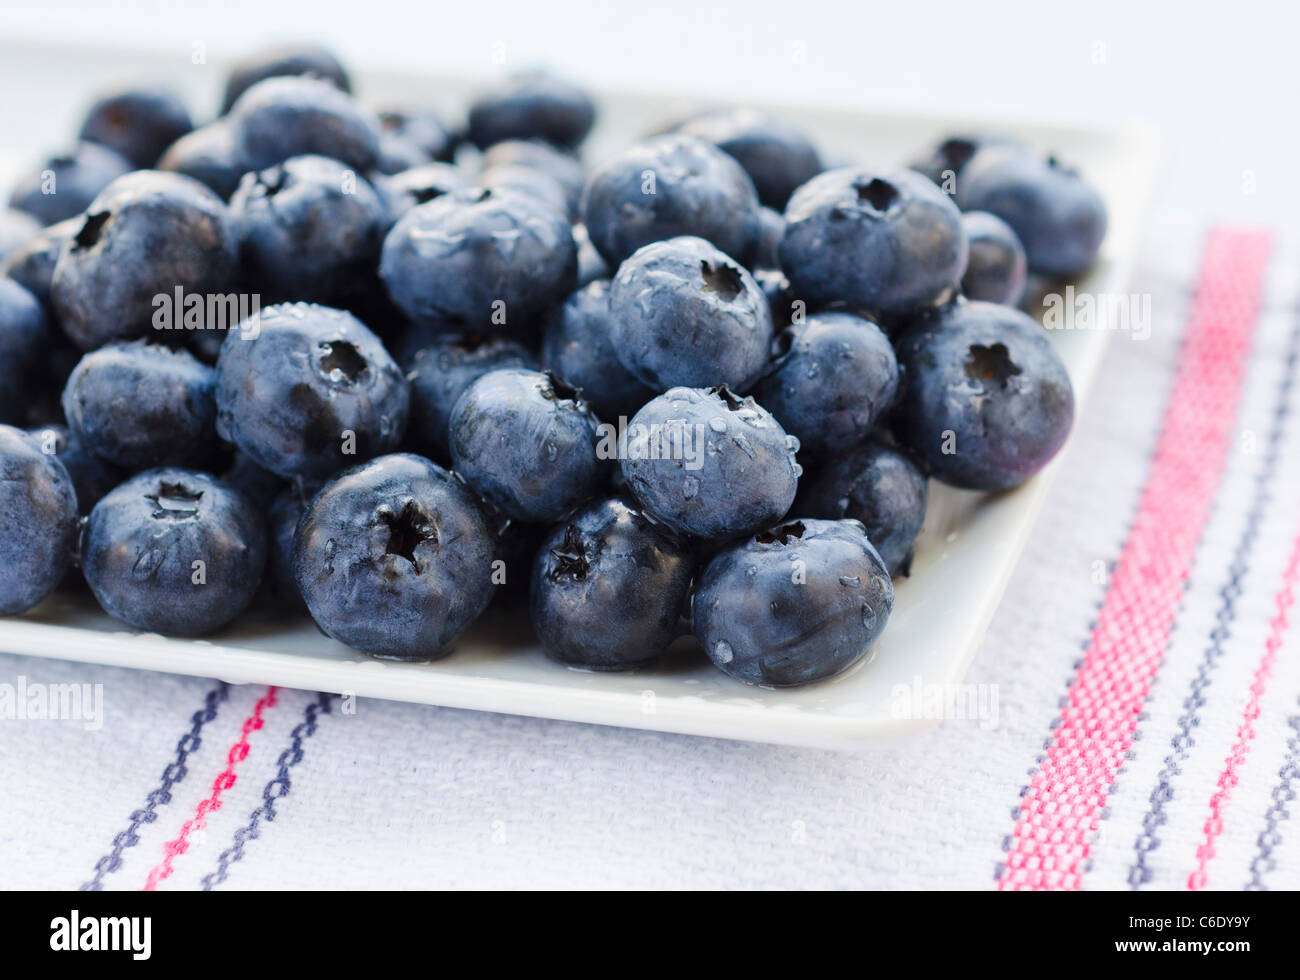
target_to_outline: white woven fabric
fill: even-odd
[[[231,688],[187,760],[188,773],[102,880],[104,888],[142,888],[153,873],[160,888],[433,888],[751,888],[780,887],[993,888],[1020,794],[1048,736],[1106,585],[1095,572],[1118,555],[1150,458],[1173,370],[1202,233],[1179,227],[1152,242],[1136,288],[1153,294],[1154,327],[1149,340],[1115,337],[1040,519],[967,681],[998,686],[998,725],[956,720],[891,750],[856,756],[368,701],[346,715],[335,698],[309,734],[304,718],[316,694],[286,691],[265,708],[234,780],[162,879],[155,870],[213,786],[264,688]],[[83,885],[153,790],[215,682],[0,655],[0,683],[102,683],[106,720],[97,732],[73,722],[0,721],[0,863],[5,887],[65,888]],[[1136,841],[1210,631],[1251,497],[1275,403],[1288,335],[1298,326],[1296,261],[1285,249],[1275,254],[1239,420],[1242,451],[1233,455],[1200,548],[1175,635],[1129,760],[1108,801],[1083,887],[1127,887]],[[1300,418],[1289,427],[1227,640],[1197,718],[1196,741],[1177,777],[1146,888],[1186,888],[1217,781],[1233,743],[1275,609],[1274,600],[1300,516]],[[1208,887],[1241,888],[1249,881],[1265,827],[1276,826],[1264,885],[1300,887],[1300,819],[1287,812],[1286,760],[1300,751],[1300,639],[1287,633],[1209,866]],[[230,852],[283,765],[290,787],[234,861]]]

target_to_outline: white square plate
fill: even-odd
[[[86,599],[57,595],[23,616],[0,620],[0,650],[30,655],[422,703],[718,737],[835,748],[860,747],[923,729],[934,723],[918,717],[898,717],[894,695],[899,686],[959,684],[1000,598],[1048,486],[1051,468],[1015,492],[985,497],[932,484],[931,506],[910,577],[898,582],[895,610],[871,660],[831,680],[788,691],[745,687],[714,668],[691,640],[680,641],[658,668],[621,674],[579,672],[554,665],[533,644],[526,624],[489,613],[445,659],[431,664],[401,664],[371,660],[321,635],[307,618],[284,622],[259,611],[206,641],[179,640],[128,632]],[[1156,173],[1159,147],[1150,132],[1135,128],[1108,130],[772,107],[806,127],[833,160],[852,160],[883,167],[899,166],[950,131],[1006,132],[1077,162],[1099,187],[1109,207],[1110,229],[1099,264],[1076,288],[1080,293],[1117,293],[1127,287],[1148,195]],[[25,95],[4,105],[0,132],[23,135],[24,147],[4,145],[0,165],[8,169],[70,140],[75,120],[96,87],[122,76],[123,56],[107,52],[2,45],[0,49],[0,85]],[[597,162],[679,108],[649,95],[606,94],[586,156]],[[361,96],[369,100],[464,106],[465,84],[425,77],[382,75],[361,78]],[[1050,335],[1070,371],[1080,412],[1108,338],[1107,330],[1066,330]],[[194,93],[194,106],[212,104],[219,74],[160,62],[150,68]],[[137,59],[128,74],[142,73]]]

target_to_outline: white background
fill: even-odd
[[[747,98],[763,101],[897,108],[1066,121],[1146,120],[1162,129],[1169,153],[1160,209],[1275,224],[1300,218],[1293,168],[1300,159],[1300,122],[1295,103],[1300,83],[1300,5],[1291,2],[1147,3],[1131,0],[1089,0],[1085,3],[1009,2],[754,0],[724,4],[685,0],[550,0],[438,3],[377,0],[347,4],[256,0],[44,0],[29,4],[3,4],[0,38],[66,41],[145,48],[187,60],[194,42],[203,41],[214,59],[226,59],[259,43],[305,37],[333,44],[358,69],[373,65],[484,78],[500,70],[492,55],[504,51],[507,67],[546,63],[580,80],[705,99]],[[21,133],[0,133],[0,145],[11,152]]]

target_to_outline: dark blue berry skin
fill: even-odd
[[[519,164],[501,164],[485,168],[478,176],[478,185],[494,192],[514,192],[528,197],[565,217],[566,221],[574,221],[577,213],[570,212],[565,189],[558,181],[541,170]]]
[[[538,551],[533,568],[530,609],[534,627],[546,655],[567,666],[596,670],[619,670],[640,667],[658,657],[678,636],[678,623],[688,600],[694,564],[690,546],[645,517],[638,509],[618,497],[592,503],[555,526]]]
[[[132,168],[129,162],[113,149],[90,142],[81,142],[69,153],[53,157],[15,181],[11,190],[10,206],[28,213],[46,226],[80,215],[108,184]]]
[[[236,449],[232,454],[232,461],[220,474],[220,479],[240,492],[261,512],[265,512],[272,502],[285,486],[285,481],[275,474],[262,468],[246,454]]]
[[[707,539],[726,539],[748,534],[782,519],[793,502],[801,469],[795,461],[796,440],[786,434],[777,421],[751,398],[740,399],[726,389],[705,389],[674,388],[650,401],[635,415],[627,429],[627,448],[620,454],[622,474],[629,490],[649,516],[677,531]]]
[[[237,156],[233,133],[229,124],[219,121],[189,132],[169,147],[159,161],[158,169],[185,175],[201,182],[224,200],[228,200],[238,185],[245,168]]]
[[[990,146],[1006,146],[1019,145],[1009,138],[998,134],[980,133],[951,134],[912,165],[912,169],[922,174],[951,195],[955,193],[957,179],[965,167],[980,149]]]
[[[286,479],[322,480],[350,465],[397,448],[405,431],[410,401],[404,375],[374,333],[348,312],[317,305],[294,303],[268,307],[256,314],[258,334],[252,339],[244,324],[228,333],[216,367],[217,432],[248,455],[258,465]]]
[[[27,434],[34,440],[45,454],[56,456],[66,469],[75,489],[79,512],[84,515],[107,493],[123,481],[124,475],[120,469],[91,452],[77,435],[63,425],[48,425],[27,430]]]
[[[451,164],[433,161],[392,175],[382,175],[375,178],[374,187],[385,201],[388,213],[389,227],[414,207],[427,203],[445,195],[470,188],[472,184],[462,171]]]
[[[485,170],[503,166],[521,166],[542,172],[557,182],[564,192],[566,212],[572,217],[579,213],[582,193],[586,183],[587,176],[583,165],[574,155],[541,140],[510,140],[493,144],[483,155],[483,165]]]
[[[431,162],[431,158],[414,143],[400,136],[387,132],[381,132],[377,157],[375,164],[375,173],[391,175]]]
[[[779,247],[781,266],[798,294],[812,303],[844,302],[853,307],[880,313],[902,313],[927,305],[958,286],[967,263],[967,248],[959,211],[941,189],[911,170],[881,176],[870,170],[847,168],[826,172],[796,190],[785,213],[786,229]]]
[[[382,457],[342,473],[315,496],[298,524],[294,549],[295,575],[299,590],[316,622],[328,636],[373,656],[402,660],[431,660],[445,654],[449,645],[483,612],[492,596],[492,538],[473,496],[454,475],[418,455],[397,454]]]
[[[10,208],[0,210],[0,262],[29,242],[42,230],[38,221],[25,212]]]
[[[312,495],[306,495],[290,485],[275,496],[267,511],[268,537],[268,552],[267,581],[275,598],[295,609],[306,609],[297,585],[294,567],[294,543],[297,526],[302,515],[305,511]]]
[[[22,419],[42,380],[45,359],[48,355],[51,338],[46,315],[39,300],[20,284],[9,278],[0,278],[0,423],[16,423]]]
[[[430,110],[407,108],[379,111],[378,117],[383,134],[400,139],[416,147],[427,161],[451,162],[456,148],[456,139],[436,114]]]
[[[594,123],[596,108],[590,97],[580,88],[544,72],[527,72],[513,75],[478,96],[470,106],[468,118],[468,138],[482,150],[505,140],[539,139],[567,148],[575,147],[583,141]]]
[[[576,284],[577,256],[570,226],[562,214],[524,194],[480,189],[446,195],[408,211],[390,231],[383,244],[379,273],[393,302],[416,323],[461,322],[467,330],[500,335],[524,331],[540,315],[569,295]]]
[[[964,214],[962,219],[969,246],[969,261],[961,283],[962,293],[966,298],[1016,306],[1024,294],[1027,281],[1027,261],[1024,249],[1015,234],[1005,222],[993,215],[983,211],[972,211]]]
[[[407,435],[409,445],[432,458],[445,460],[449,458],[448,424],[457,400],[474,381],[491,371],[506,368],[537,369],[537,361],[531,352],[518,342],[505,338],[490,338],[473,335],[444,335],[415,350],[407,365],[411,399],[411,409]]]
[[[790,324],[798,301],[788,280],[779,269],[758,268],[753,273],[756,282],[765,294],[775,329],[779,330]]]
[[[759,269],[780,270],[780,263],[778,249],[785,230],[785,222],[783,214],[763,206],[760,210],[760,235],[752,264],[753,269]]]
[[[154,297],[173,294],[177,288],[192,294],[224,293],[231,290],[237,267],[237,241],[224,203],[201,183],[178,174],[140,170],[116,179],[93,201],[77,234],[65,245],[57,261],[51,283],[51,300],[63,330],[82,350],[91,350],[110,341],[140,336],[147,331],[157,309]]]
[[[802,519],[770,529],[722,551],[711,560],[697,584],[693,600],[693,630],[713,663],[731,676],[748,684],[776,687],[797,686],[833,676],[862,659],[878,639],[892,611],[895,593],[886,567],[857,522]]]
[[[756,246],[760,228],[758,198],[751,179],[734,159],[703,140],[680,134],[668,134],[636,144],[603,165],[591,176],[583,196],[583,219],[593,244],[611,266],[616,266],[644,245],[678,236],[699,236],[742,263],[749,261]]]
[[[508,367],[487,373],[470,385],[454,405],[449,424],[450,447],[454,468],[478,494],[507,517],[524,522],[552,522],[597,493],[607,476],[607,462],[597,457],[598,423],[578,393],[550,374]]]
[[[339,162],[323,156],[301,156],[260,172],[245,175],[230,202],[230,213],[237,232],[245,277],[270,301],[330,302],[359,291],[376,264],[387,221],[387,207],[369,183]]]
[[[753,180],[761,204],[779,211],[783,210],[794,190],[822,171],[823,165],[817,150],[805,134],[796,127],[752,109],[729,109],[700,115],[682,125],[677,131],[709,141],[736,159]]]
[[[177,468],[158,468],[141,473],[111,491],[92,508],[82,538],[81,562],[87,582],[104,611],[135,629],[172,636],[197,636],[209,633],[234,620],[247,606],[260,585],[266,558],[266,533],[263,518],[240,493],[207,473]]]
[[[116,151],[136,169],[153,167],[167,148],[178,139],[193,129],[193,122],[185,105],[171,92],[164,89],[140,88],[111,94],[97,101],[88,112],[80,132],[80,140],[97,143]]]
[[[914,544],[924,522],[928,501],[928,482],[924,474],[905,453],[878,443],[870,443],[831,460],[811,481],[804,481],[794,511],[811,517],[833,520],[851,519],[863,523],[868,537],[893,577],[907,574],[910,568]]]
[[[786,328],[777,341],[779,356],[754,391],[755,397],[777,420],[786,432],[798,438],[802,449],[815,459],[828,458],[868,439],[875,425],[894,401],[898,391],[898,368],[891,342],[874,322],[844,311],[813,314]]]
[[[988,211],[1007,223],[1022,243],[1030,272],[1046,276],[1074,276],[1088,269],[1095,259],[1107,229],[1106,207],[1098,192],[1078,172],[1052,157],[1044,159],[1015,147],[994,147],[982,151],[968,163],[958,184],[956,202],[966,211]]]
[[[577,250],[578,271],[577,284],[580,289],[599,279],[610,279],[613,273],[608,264],[592,244],[585,225],[580,223],[574,225],[572,230]]]
[[[141,341],[111,344],[85,355],[72,372],[63,393],[62,406],[69,426],[81,443],[98,456],[130,472],[165,465],[197,465],[206,461],[216,449],[215,428],[214,371],[187,351]]]
[[[680,237],[642,247],[621,265],[610,286],[610,305],[613,345],[624,366],[645,384],[658,391],[677,386],[701,387],[725,384],[743,392],[757,379],[765,367],[773,335],[770,308],[762,290],[743,266],[701,238]]]
[[[55,265],[64,244],[72,239],[82,227],[84,220],[73,218],[44,228],[0,262],[0,277],[8,277],[19,283],[36,297],[46,309],[50,309],[50,286]]]
[[[380,133],[378,118],[358,106],[349,96],[327,81],[309,77],[272,77],[255,84],[240,96],[229,115],[235,143],[236,156],[248,170],[261,170],[296,156],[319,155],[331,157],[362,173],[369,171],[378,160]]]
[[[552,314],[545,328],[541,354],[543,365],[567,383],[578,388],[599,419],[616,423],[621,416],[629,417],[657,393],[645,385],[623,366],[616,353],[610,301],[610,282],[597,280],[578,290]]]
[[[70,567],[75,551],[78,525],[77,500],[72,480],[56,454],[45,454],[40,444],[19,429],[0,424],[0,515],[5,533],[0,536],[0,615],[13,615],[34,606],[53,591]]]
[[[960,301],[922,318],[899,337],[896,347],[904,381],[897,418],[898,434],[923,461],[936,479],[965,489],[1000,490],[1018,486],[1044,466],[1063,445],[1073,422],[1074,402],[1069,376],[1038,322],[1014,308],[977,301]]]
[[[227,81],[223,101],[222,114],[228,112],[241,95],[252,86],[268,78],[291,76],[309,76],[327,81],[345,93],[351,91],[350,79],[342,65],[330,51],[316,45],[295,44],[275,46],[258,51],[240,60],[233,68]]]

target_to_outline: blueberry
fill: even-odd
[[[221,436],[248,454],[256,464],[284,478],[322,479],[355,462],[393,450],[400,443],[407,421],[409,398],[404,376],[378,338],[350,313],[322,306],[296,303],[267,307],[228,334],[216,367],[217,430]]]
[[[577,286],[583,287],[599,279],[610,279],[613,273],[608,264],[592,244],[585,225],[579,223],[574,225],[572,230],[577,250]]]
[[[759,268],[754,271],[753,276],[766,298],[775,329],[782,329],[792,322],[798,301],[788,280],[779,269],[771,269]]]
[[[46,316],[39,300],[20,284],[9,278],[0,278],[0,423],[19,422],[36,394],[49,345],[50,335]]]
[[[1023,482],[1044,466],[1062,446],[1072,425],[1074,404],[1069,376],[1038,322],[1014,308],[978,301],[960,301],[919,320],[900,337],[896,346],[905,381],[897,415],[900,436],[923,459],[934,477],[958,487],[981,490],[1007,489]]]
[[[483,165],[485,170],[505,166],[521,166],[544,173],[559,184],[564,193],[566,212],[573,216],[580,211],[581,198],[586,182],[586,172],[581,162],[572,154],[541,140],[509,140],[494,144],[483,153]]]
[[[17,614],[35,605],[52,592],[65,575],[73,559],[78,528],[77,501],[72,480],[56,454],[45,454],[39,444],[19,429],[0,424],[0,515],[4,515],[4,534],[0,536],[0,615]]]
[[[822,173],[794,193],[785,214],[787,226],[779,247],[781,267],[800,296],[814,303],[844,302],[855,307],[879,313],[902,313],[933,302],[958,285],[967,263],[967,248],[959,211],[942,191],[916,172],[900,171],[883,177],[870,170],[847,168]]]
[[[232,454],[230,465],[220,474],[220,479],[240,492],[261,512],[265,512],[284,487],[285,481],[277,475],[261,467],[245,453],[236,449]]]
[[[626,369],[658,392],[673,386],[700,387],[725,384],[743,392],[757,379],[766,364],[773,333],[770,309],[764,294],[746,268],[704,240],[696,237],[680,237],[644,246],[622,264],[612,282],[610,300],[612,343]]]
[[[345,93],[351,91],[350,79],[337,58],[325,48],[307,44],[278,45],[260,50],[240,60],[232,69],[227,81],[223,101],[222,114],[228,112],[243,93],[257,83],[269,78],[291,76],[308,76],[327,81]]]
[[[898,368],[891,342],[874,322],[846,312],[827,312],[809,316],[788,327],[778,339],[779,357],[755,390],[757,401],[770,411],[786,431],[799,439],[802,449],[815,458],[830,457],[866,440],[885,411],[893,404],[898,388]]]
[[[599,418],[613,423],[623,416],[631,416],[657,392],[641,382],[622,365],[615,350],[610,298],[610,283],[604,280],[596,280],[576,292],[552,314],[545,329],[542,350],[542,361],[546,368],[580,390]]]
[[[7,276],[20,284],[30,292],[46,307],[51,307],[50,286],[55,265],[64,244],[72,239],[84,224],[81,218],[73,218],[44,228],[0,262],[0,276]]]
[[[472,331],[500,334],[525,330],[540,315],[565,298],[575,286],[577,266],[576,248],[568,221],[550,207],[524,194],[483,189],[448,194],[408,211],[390,231],[383,244],[380,273],[392,301],[415,322],[436,323],[457,319]]]
[[[27,244],[41,232],[41,223],[25,212],[13,209],[0,209],[0,261],[4,261],[10,255]]]
[[[906,575],[910,567],[914,543],[923,525],[928,501],[928,480],[907,454],[878,443],[872,443],[852,450],[834,459],[810,481],[803,484],[794,509],[813,518],[857,520],[865,526],[867,535],[892,576]]]
[[[921,173],[950,195],[955,194],[957,178],[977,152],[983,147],[1016,145],[1010,138],[996,134],[980,133],[967,133],[948,136],[912,165],[912,169]]]
[[[774,687],[795,686],[830,677],[862,659],[879,637],[892,611],[895,591],[885,566],[858,522],[802,519],[766,531],[721,552],[710,561],[698,583],[693,599],[694,632],[712,661],[727,674],[746,683]]]
[[[381,132],[379,139],[379,147],[373,173],[391,175],[431,162],[431,158],[414,143],[403,137],[387,132]]]
[[[201,182],[224,200],[228,200],[235,190],[245,170],[242,161],[238,158],[231,126],[224,121],[218,121],[188,133],[170,146],[159,161],[158,169],[185,175]]]
[[[129,162],[114,150],[91,142],[80,142],[71,152],[51,158],[31,172],[14,181],[10,199],[10,206],[28,213],[47,226],[82,214],[96,196],[111,182],[132,168]]]
[[[301,156],[257,173],[245,174],[230,201],[230,212],[240,243],[240,252],[246,276],[274,300],[333,301],[359,291],[376,264],[387,220],[387,208],[370,184],[336,160],[321,156]]]
[[[411,406],[407,437],[411,446],[431,457],[445,459],[449,456],[448,426],[452,411],[458,399],[474,381],[491,371],[503,368],[535,369],[538,363],[529,350],[513,340],[472,335],[451,334],[438,337],[413,352],[408,364],[408,379],[411,395]]]
[[[390,224],[418,205],[427,203],[445,195],[470,188],[471,183],[460,170],[448,163],[434,162],[424,164],[395,174],[377,177],[374,186],[386,202]]]
[[[66,243],[57,261],[51,283],[51,298],[59,321],[67,335],[85,351],[113,340],[139,336],[147,330],[157,309],[156,296],[172,296],[177,289],[197,295],[228,290],[235,275],[237,258],[236,241],[225,205],[214,193],[193,179],[170,173],[139,171],[117,178],[92,203],[75,237]]]
[[[290,486],[284,488],[273,499],[267,512],[268,536],[268,582],[275,597],[290,606],[302,609],[306,608],[298,588],[294,568],[294,542],[297,525],[309,502],[311,495],[306,495],[297,488]]]
[[[371,169],[378,159],[380,126],[376,117],[362,109],[346,94],[329,82],[309,77],[273,77],[257,83],[241,95],[229,114],[237,155],[247,170],[261,170],[296,156],[319,155],[331,157],[362,173]]]
[[[794,499],[801,468],[795,461],[796,440],[786,434],[777,421],[751,398],[740,399],[724,387],[703,390],[680,387],[672,389],[650,401],[635,415],[627,429],[627,448],[620,450],[621,470],[630,491],[648,515],[676,530],[707,539],[723,539],[748,534],[783,518]]]
[[[779,211],[784,209],[793,191],[823,170],[818,152],[806,135],[796,127],[752,109],[728,109],[698,115],[680,126],[678,131],[708,141],[735,158],[751,177],[761,203]]]
[[[659,656],[677,636],[679,619],[688,599],[693,567],[690,548],[622,499],[610,498],[589,505],[556,526],[539,549],[533,568],[530,609],[533,624],[546,655],[565,665],[596,670],[634,669]]]
[[[400,139],[420,150],[426,161],[452,162],[457,140],[434,112],[424,109],[407,108],[379,111],[378,116],[383,134]]]
[[[592,127],[595,117],[595,105],[583,89],[547,73],[534,71],[516,74],[478,95],[470,106],[468,120],[470,140],[482,149],[502,141],[537,138],[564,147],[574,147],[581,143]]]
[[[597,456],[598,423],[576,391],[552,375],[508,367],[485,374],[469,386],[454,405],[449,424],[450,447],[454,467],[477,493],[509,518],[531,522],[552,522],[595,494],[606,476],[605,462]]]
[[[760,210],[760,233],[752,264],[754,269],[780,269],[779,244],[785,232],[785,220],[783,214],[763,206]]]
[[[491,598],[492,548],[490,533],[473,498],[456,477],[430,461],[414,455],[398,454],[378,458],[341,474],[316,495],[299,522],[294,549],[295,575],[299,590],[317,624],[328,635],[367,654],[399,660],[430,660],[447,653],[447,647],[481,614]]]
[[[101,144],[120,154],[135,168],[149,168],[155,165],[164,151],[179,138],[193,129],[193,122],[186,107],[175,94],[164,89],[147,87],[114,93],[98,100],[87,113],[80,132],[80,140]]]
[[[240,493],[206,473],[178,468],[157,468],[137,475],[108,493],[92,508],[84,530],[81,559],[86,581],[105,612],[135,629],[175,636],[196,636],[209,633],[232,621],[248,606],[260,583],[266,559],[266,533],[262,518]]]
[[[130,471],[165,465],[196,465],[206,461],[215,448],[214,372],[188,352],[142,341],[109,344],[84,356],[72,373],[63,392],[62,405],[69,427],[85,447],[105,460]]]
[[[75,490],[79,512],[85,515],[106,494],[121,482],[124,475],[119,468],[95,455],[74,432],[61,425],[49,425],[28,430],[28,434],[38,445],[45,454],[55,456],[65,467]]]
[[[1018,238],[1006,223],[992,214],[980,211],[970,211],[963,215],[963,223],[969,247],[969,260],[962,282],[962,294],[970,299],[981,300],[1013,306],[1018,304],[1024,293],[1027,280],[1027,262],[1025,252]]]
[[[1074,276],[1091,267],[1108,227],[1105,204],[1095,188],[1075,170],[1050,157],[1045,160],[1016,147],[994,147],[980,151],[967,166],[958,185],[956,201],[965,211],[988,211],[1007,223],[1022,243],[1030,272],[1048,276]]]
[[[636,144],[600,167],[589,180],[583,199],[583,219],[594,245],[613,267],[644,245],[677,236],[691,235],[706,239],[742,263],[750,259],[759,237],[758,199],[753,183],[737,162],[711,144],[690,136],[672,133]]]
[[[534,560],[550,529],[547,525],[511,520],[489,508],[485,516],[493,536],[494,571],[492,580],[496,586],[491,604],[504,611],[523,612],[528,604]]]

